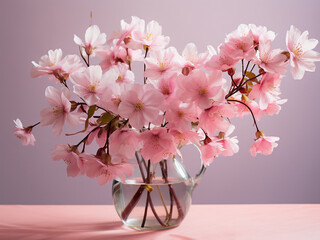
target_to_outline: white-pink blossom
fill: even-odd
[[[211,57],[209,50],[203,53],[198,53],[196,45],[193,43],[188,43],[185,47],[182,53],[183,63],[182,74],[187,75],[194,69],[196,69],[202,67]]]
[[[141,148],[141,145],[138,133],[132,129],[126,128],[128,129],[120,129],[113,132],[109,139],[110,145],[110,152],[113,156],[117,155],[125,157],[126,159],[130,159],[134,157],[135,152]]]
[[[150,52],[150,56],[146,58],[145,63],[146,61],[146,66],[145,77],[149,77],[148,78],[157,80],[161,78],[169,78],[176,74],[182,67],[181,64],[181,57],[178,53],[176,49],[174,47],[170,47],[164,50],[155,50]]]
[[[152,21],[147,24],[145,32],[140,29],[136,29],[136,30],[132,32],[132,37],[136,42],[140,44],[140,48],[147,48],[151,50],[161,49],[165,48],[168,44],[170,40],[170,38],[162,35],[162,28],[159,24],[159,23],[155,21]]]
[[[88,27],[85,34],[85,39],[84,43],[77,35],[74,35],[74,42],[78,45],[83,48],[83,55],[84,53],[87,55],[95,56],[96,49],[97,50],[99,50],[106,42],[106,35],[105,33],[101,33],[99,27],[96,25],[92,25]]]
[[[218,156],[223,150],[222,143],[219,142],[214,139],[213,140],[209,140],[208,143],[206,143],[200,146],[199,149],[201,153],[201,158],[204,165],[205,166],[207,167],[208,166],[213,162],[214,158]]]
[[[71,93],[67,88],[63,88],[59,90],[51,86],[48,86],[45,91],[45,95],[50,106],[49,108],[45,108],[40,112],[41,118],[41,125],[45,126],[53,124],[53,133],[59,136],[62,131],[63,126],[66,121],[72,126],[77,126],[79,122],[79,114],[74,114],[70,112],[71,108],[71,104],[69,100],[71,95]]]
[[[248,61],[252,60],[255,56],[256,53],[255,48],[254,41],[254,37],[251,30],[248,25],[242,24],[240,24],[237,29],[231,33],[227,35],[225,46],[228,52],[239,52],[239,57],[240,55],[242,59],[244,59]]]
[[[225,81],[222,77],[222,72],[217,70],[213,70],[208,76],[203,70],[197,69],[187,76],[181,75],[177,81],[179,88],[177,94],[180,99],[185,102],[195,102],[200,108],[204,109],[208,108],[212,105],[215,100],[219,102],[224,101],[224,96],[225,94],[223,86]]]
[[[235,126],[231,124],[226,132],[221,132],[219,133],[217,139],[216,137],[217,142],[222,144],[222,147],[223,149],[221,153],[223,156],[231,156],[238,152],[239,150],[238,142],[239,142],[236,136],[232,137],[229,137],[232,132],[234,131],[235,127]]]
[[[209,61],[205,65],[207,69],[212,70],[217,70],[226,71],[229,69],[234,67],[241,58],[242,54],[242,50],[235,50],[227,47],[226,44],[224,44],[219,46],[218,50],[218,54],[214,54]]]
[[[150,84],[141,85],[137,84],[134,84],[131,89],[126,92],[122,95],[120,104],[118,110],[121,116],[126,117],[124,118],[129,118],[129,123],[138,130],[150,122],[151,123],[157,119],[163,104],[164,98],[162,94]]]
[[[115,79],[115,82],[119,84],[124,84],[122,83],[130,84],[134,82],[134,74],[129,68],[127,64],[120,63],[116,65],[115,65],[109,69],[110,70],[106,73],[111,79]]]
[[[258,83],[253,86],[249,96],[250,99],[254,99],[258,98],[258,100],[259,106],[261,110],[265,110],[268,106],[269,104],[274,102],[278,100],[279,98],[280,90],[278,86],[280,83],[280,74],[275,74],[265,73],[262,77],[259,83]]]
[[[120,21],[121,29],[121,30],[112,34],[110,39],[108,41],[109,43],[116,39],[116,45],[120,45],[123,43],[128,47],[134,49],[140,48],[140,44],[133,39],[132,37],[132,33],[135,32],[139,32],[143,33],[144,31],[145,25],[145,21],[135,16],[131,16],[131,23],[128,23],[123,20]]]
[[[30,132],[32,132],[32,127],[26,127],[28,128],[23,127],[23,125],[20,119],[18,118],[15,120],[13,120],[16,126],[16,129],[12,132],[20,139],[21,139],[23,145],[27,146],[28,145],[34,145],[35,139],[34,135]]]
[[[216,135],[216,131],[218,130],[222,132],[226,132],[228,130],[230,123],[223,117],[226,117],[231,118],[236,116],[237,114],[236,107],[232,104],[220,104],[215,103],[213,106],[205,110],[203,110],[199,117],[199,127],[206,130],[210,138],[212,138]]]
[[[79,151],[78,151],[76,146],[71,146],[67,144],[57,144],[51,155],[52,159],[56,161],[59,160],[63,160],[67,165],[67,175],[73,177],[77,176],[85,174],[84,173],[84,161],[79,156]]]
[[[177,100],[172,100],[172,101],[168,103],[168,108],[167,106],[165,118],[169,122],[168,127],[169,128],[173,128],[181,132],[185,132],[191,129],[191,123],[197,121],[197,114],[196,107],[195,105],[191,103],[189,104],[185,104],[181,103]]]
[[[103,185],[115,178],[120,178],[124,183],[125,179],[125,175],[131,176],[134,170],[131,164],[126,162],[121,159],[114,157],[112,157],[99,149],[98,151],[99,155],[92,155],[84,153],[81,153],[80,156],[82,158],[86,161],[85,164],[85,171],[87,176],[91,178],[97,178],[99,185]]]
[[[69,77],[69,75],[82,69],[82,64],[79,56],[75,55],[68,55],[62,58],[62,49],[57,49],[55,50],[49,50],[47,55],[41,56],[39,63],[32,61],[33,67],[31,71],[31,77],[34,78],[39,77],[44,75],[48,75],[60,82],[66,82]]]
[[[275,142],[279,140],[279,137],[275,137],[265,136],[263,132],[262,131],[258,131],[256,134],[257,138],[254,143],[251,147],[249,151],[250,151],[251,155],[255,157],[257,153],[260,153],[264,155],[270,155],[273,151],[274,148],[278,146],[279,145]]]
[[[156,163],[164,159],[168,159],[173,157],[173,155],[177,153],[177,146],[175,145],[174,138],[167,130],[166,128],[156,127],[149,131],[146,131],[140,134],[140,138],[143,143],[143,146],[141,150],[141,154],[144,158],[145,160],[149,160],[153,163]]]
[[[70,80],[74,83],[74,92],[79,96],[83,98],[89,106],[96,104],[97,104],[104,93],[107,86],[107,75],[103,75],[101,67],[98,65],[94,65],[87,68],[82,72],[77,72],[73,74],[70,76]]]
[[[315,72],[315,66],[314,61],[320,61],[320,53],[313,50],[318,44],[318,40],[314,39],[308,39],[308,35],[309,35],[308,31],[305,31],[301,34],[300,30],[293,26],[291,26],[289,31],[287,31],[286,40],[287,47],[290,54],[290,65],[291,71],[293,78],[299,80],[303,78],[305,71]]]
[[[284,52],[280,49],[272,49],[272,44],[271,40],[265,39],[261,40],[260,38],[260,41],[257,55],[258,57],[257,59],[253,61],[254,63],[258,65],[262,68],[267,72],[274,73],[282,73],[286,71],[286,67],[288,63],[287,60],[287,56],[281,52]]]

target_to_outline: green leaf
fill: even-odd
[[[82,131],[86,131],[88,127],[89,123],[89,119],[93,116],[95,111],[96,111],[96,107],[97,106],[93,105],[91,106],[90,106],[88,110],[88,114],[87,118],[85,122],[85,129]]]
[[[257,76],[253,73],[251,72],[246,72],[246,77],[248,77],[248,79],[253,79]]]
[[[95,111],[96,111],[96,105],[93,105],[89,107],[88,112],[88,119],[92,117],[93,116]]]
[[[103,113],[97,121],[98,124],[101,125],[105,125],[109,123],[114,117],[115,116],[111,114],[106,112],[107,113]]]

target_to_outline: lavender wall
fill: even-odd
[[[111,184],[100,188],[95,181],[85,177],[67,178],[64,163],[50,160],[50,151],[56,143],[66,143],[65,136],[53,137],[50,127],[38,128],[34,131],[37,140],[35,147],[22,147],[20,142],[12,133],[14,126],[12,120],[18,117],[27,125],[39,121],[39,111],[47,106],[44,94],[45,87],[49,84],[55,84],[45,79],[30,79],[29,74],[32,60],[37,60],[50,49],[62,48],[65,54],[75,53],[78,49],[73,43],[73,33],[82,36],[89,23],[89,14],[91,9],[94,15],[93,22],[108,34],[118,29],[120,20],[125,19],[129,21],[132,14],[149,21],[155,19],[162,25],[164,34],[171,37],[171,44],[181,52],[187,42],[194,42],[202,52],[209,43],[216,48],[224,39],[225,35],[236,28],[239,23],[253,23],[266,26],[278,33],[274,46],[285,48],[285,33],[292,23],[302,30],[308,29],[312,37],[320,39],[319,16],[320,3],[316,0],[312,1],[291,0],[285,1],[184,1],[180,0],[144,1],[45,1],[41,0],[23,1],[0,0],[0,22],[1,36],[0,40],[1,112],[0,204],[110,204],[112,200],[110,192]],[[234,121],[237,126],[236,133],[240,141],[240,151],[237,155],[227,158],[217,158],[210,167],[194,195],[194,203],[320,203],[320,187],[319,126],[320,116],[318,96],[320,65],[316,73],[307,73],[303,81],[295,81],[288,75],[282,82],[282,97],[290,99],[283,107],[281,114],[273,117],[265,117],[260,122],[260,127],[269,135],[281,136],[280,144],[272,156],[263,156],[251,157],[248,151],[255,135],[250,117]],[[197,168],[199,163],[193,152],[186,160],[188,167]]]

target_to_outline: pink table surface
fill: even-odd
[[[141,240],[148,239],[183,240],[201,239],[234,240],[279,240],[320,240],[320,204],[308,205],[284,205],[192,205],[186,218],[178,228],[162,231],[146,231],[140,232],[125,227],[119,219],[113,206],[97,205],[92,206],[82,205],[0,205],[0,239],[8,240],[13,239],[33,240],[42,239],[75,239],[79,240],[84,239],[96,240],[101,239],[123,240],[137,239]]]

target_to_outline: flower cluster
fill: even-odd
[[[47,75],[61,83],[61,87],[48,86],[45,92],[49,107],[41,111],[40,125],[52,125],[54,135],[60,135],[66,122],[72,126],[82,125],[82,130],[76,133],[85,133],[85,137],[78,143],[73,145],[65,144],[56,146],[52,154],[54,160],[64,160],[67,164],[67,174],[72,177],[85,174],[89,177],[96,178],[101,185],[117,177],[123,179],[133,171],[131,159],[139,150],[144,159],[156,163],[164,159],[170,159],[175,155],[181,155],[179,149],[184,145],[193,144],[199,147],[203,163],[206,167],[218,156],[231,156],[239,151],[237,136],[230,136],[236,127],[230,123],[233,118],[251,114],[256,130],[256,138],[250,150],[253,157],[258,153],[266,155],[271,154],[280,138],[267,136],[258,128],[258,121],[264,115],[277,115],[286,99],[280,99],[280,85],[288,64],[294,79],[302,79],[306,71],[315,71],[315,61],[320,61],[320,54],[312,50],[319,42],[314,39],[308,39],[308,31],[302,33],[292,25],[287,34],[286,40],[287,50],[273,49],[272,44],[275,38],[275,33],[262,26],[241,24],[236,30],[230,33],[216,51],[212,46],[208,46],[205,52],[199,54],[194,43],[187,44],[181,54],[173,47],[169,46],[169,37],[163,35],[161,26],[154,20],[145,25],[145,21],[137,17],[132,17],[131,23],[121,20],[121,28],[109,38],[96,25],[92,25],[86,30],[84,40],[75,35],[74,40],[80,51],[79,55],[68,55],[62,58],[62,49],[51,50],[37,63],[33,62],[31,77]],[[35,125],[23,128],[20,120],[16,120],[17,128],[14,132],[22,140],[24,145],[33,144],[34,140],[31,130]],[[135,78],[131,64],[136,61],[144,63],[144,78],[140,80]],[[85,153],[85,146],[91,144],[95,139],[99,147],[95,154]],[[90,65],[90,59],[95,56],[100,59],[100,65]],[[71,100],[71,91],[79,97],[79,101]]]

